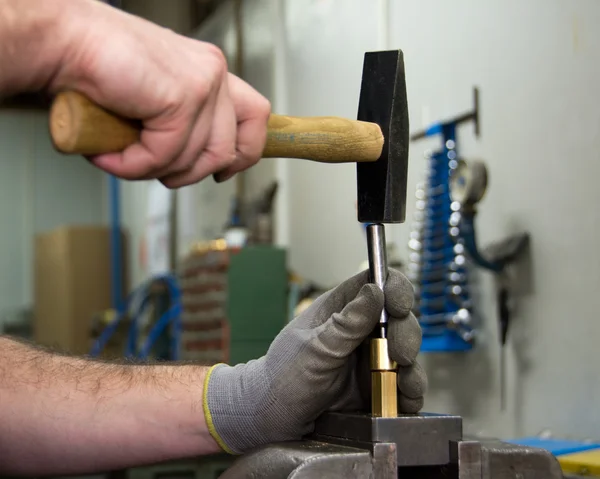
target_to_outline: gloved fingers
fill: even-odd
[[[364,285],[369,283],[369,273],[367,269],[344,281],[334,288],[320,296],[310,308],[318,311],[318,317],[323,317],[323,321],[334,313],[338,313],[350,302],[357,296]]]
[[[363,402],[360,389],[359,376],[352,374],[345,375],[344,384],[342,387],[342,392],[336,396],[332,403],[327,408],[328,411],[355,411],[361,409]],[[359,358],[354,353],[347,358],[347,365],[350,370],[355,370],[358,366]]]
[[[419,362],[416,362],[412,365],[398,368],[397,379],[398,388],[402,396],[411,399],[415,399],[422,398],[426,392],[428,387],[428,382],[426,372]]]
[[[413,306],[414,300],[414,288],[408,279],[401,272],[389,268],[388,277],[385,284],[384,291],[386,299],[385,306],[389,316],[399,318],[404,318],[409,314]]]
[[[398,412],[408,414],[415,414],[419,412],[423,408],[424,402],[424,398],[422,397],[414,399],[399,395],[398,398]]]
[[[420,350],[422,339],[422,333],[421,328],[417,320],[413,314],[409,312],[408,316],[401,318],[390,316],[388,321],[388,347],[390,358],[397,362],[400,367],[408,366],[413,364]]]
[[[340,312],[333,313],[321,328],[318,336],[322,349],[330,358],[346,359],[369,335],[379,321],[384,303],[384,294],[375,284],[364,284],[355,298],[348,303]]]

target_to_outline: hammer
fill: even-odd
[[[376,162],[357,164],[357,204],[358,222],[367,223],[367,246],[371,281],[383,289],[388,273],[384,224],[405,222],[407,191],[409,124],[404,62],[402,50],[371,52],[365,53],[357,120],[379,124],[384,136],[384,143],[380,157]],[[377,326],[370,339],[370,351],[372,416],[381,417],[397,417],[397,365],[388,357],[387,332],[388,317],[384,308]]]
[[[378,124],[335,117],[295,117],[272,114],[269,118],[267,140],[262,157],[267,158],[279,157],[303,159],[326,163],[371,162],[376,161],[381,155],[384,143],[383,134]],[[62,91],[54,98],[50,111],[49,125],[52,142],[57,151],[67,154],[78,154],[90,156],[107,153],[118,152],[139,141],[142,125],[139,121],[122,118],[106,110],[83,95],[75,91]]]

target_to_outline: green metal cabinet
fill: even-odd
[[[228,272],[227,302],[226,309],[230,332],[230,364],[236,364],[258,358],[266,353],[270,344],[287,322],[287,297],[288,279],[286,263],[286,250],[266,245],[258,245],[244,248],[231,256]]]

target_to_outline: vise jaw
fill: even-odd
[[[364,414],[328,413],[317,419],[314,434],[305,441],[280,443],[264,446],[241,457],[222,475],[221,479],[396,479],[563,479],[561,468],[554,456],[544,450],[513,445],[496,441],[465,440],[462,436],[462,419],[458,416],[429,414],[405,415],[392,418],[373,417]]]

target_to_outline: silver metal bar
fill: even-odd
[[[379,286],[383,292],[388,273],[385,231],[384,224],[372,224],[367,226],[367,242],[369,266],[371,281]],[[380,322],[380,327],[386,327],[388,320],[387,313],[384,308],[381,315]]]

